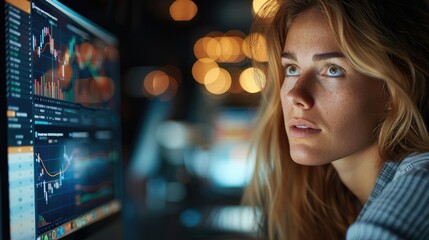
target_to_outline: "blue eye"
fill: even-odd
[[[295,65],[287,65],[285,68],[285,75],[288,76],[299,76],[301,73],[300,69]]]
[[[330,77],[340,77],[344,75],[344,72],[341,67],[334,65],[330,65],[327,69],[325,74]]]

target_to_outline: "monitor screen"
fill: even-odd
[[[10,239],[57,239],[72,235],[87,226],[105,219],[121,210],[121,161],[119,60],[118,43],[117,38],[56,0],[4,0],[5,51],[4,71],[6,100],[5,118],[7,134],[1,134],[2,142],[7,142],[7,165],[9,231]]]

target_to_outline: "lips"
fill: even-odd
[[[288,133],[291,137],[298,138],[308,138],[316,135],[320,133],[321,129],[319,128],[313,123],[309,121],[302,119],[291,119],[288,123]]]

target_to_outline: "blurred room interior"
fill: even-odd
[[[121,219],[105,231],[96,234],[95,238],[152,239],[252,239],[256,230],[254,213],[250,209],[240,205],[242,193],[252,173],[252,161],[249,149],[251,133],[264,79],[254,79],[255,73],[260,73],[251,64],[252,59],[261,62],[265,62],[264,55],[250,54],[248,49],[249,31],[256,10],[262,3],[256,0],[221,0],[213,1],[191,0],[64,0],[60,1],[117,36],[119,41],[121,80],[121,103],[124,204]]]

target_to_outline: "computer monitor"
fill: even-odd
[[[3,239],[56,239],[71,237],[97,222],[101,222],[119,213],[121,209],[121,149],[119,63],[118,39],[113,35],[56,0],[5,0],[2,11],[4,28],[3,48],[5,52],[2,62],[3,86],[1,101],[2,111],[1,126],[2,158],[7,157],[7,164],[3,163],[1,170]],[[8,185],[8,189],[2,189]]]

